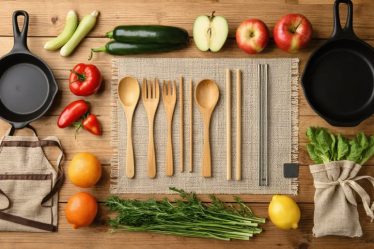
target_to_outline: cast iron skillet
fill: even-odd
[[[331,125],[349,127],[355,126],[374,113],[374,49],[356,36],[353,30],[353,5],[351,0],[336,0],[334,6],[334,27],[331,38],[320,48],[314,52],[307,63],[302,79],[302,84],[306,98],[313,109]],[[345,3],[348,7],[348,11],[346,23],[344,28],[341,27],[339,15],[339,3]]]
[[[28,13],[24,11],[19,10],[14,12],[12,17],[14,38],[14,45],[12,50],[6,55],[0,59],[0,117],[11,124],[16,129],[24,127],[33,121],[43,116],[50,107],[58,91],[58,86],[48,65],[29,51],[27,45],[27,35],[29,19]],[[24,16],[24,22],[23,29],[21,32],[16,19],[20,16]]]

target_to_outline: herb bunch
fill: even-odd
[[[256,234],[262,233],[262,228],[258,225],[265,223],[265,218],[256,217],[250,208],[246,205],[236,196],[236,201],[238,208],[225,204],[213,195],[211,197],[211,204],[204,204],[198,198],[195,193],[188,193],[183,190],[174,188],[169,188],[179,194],[181,199],[172,204],[166,197],[164,200],[158,201],[151,199],[143,201],[122,199],[116,196],[109,197],[105,204],[110,210],[116,212],[117,216],[109,220],[109,224],[113,231],[119,230],[149,232],[182,236],[191,237],[210,238],[222,240],[229,240],[233,239],[244,240],[248,240]]]
[[[327,163],[332,161],[347,160],[352,161],[362,165],[370,159],[374,154],[374,136],[366,137],[363,132],[358,133],[354,138],[350,139],[345,138],[341,134],[335,135],[323,128],[310,127],[307,130],[306,134],[309,140],[309,144],[307,144],[307,150],[310,157],[316,164]]]

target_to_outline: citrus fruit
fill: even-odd
[[[92,187],[97,183],[101,176],[102,172],[101,165],[99,161],[93,154],[84,152],[85,153],[79,153],[74,156],[68,167],[68,176],[71,182],[75,185],[84,188]]]
[[[295,201],[291,198],[287,196],[283,195],[274,195],[269,205],[268,210],[269,217],[273,224],[282,229],[295,229],[298,227],[298,223],[300,219],[300,210],[298,206]]]
[[[65,215],[68,223],[72,224],[73,228],[75,229],[86,226],[90,225],[93,221],[97,213],[97,208],[98,208],[96,199],[90,194],[85,192],[80,192],[70,197],[65,208]]]

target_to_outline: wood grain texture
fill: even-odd
[[[105,221],[110,215],[102,205],[97,219],[91,227],[77,230],[73,230],[66,222],[63,209],[69,197],[76,192],[85,191],[92,193],[101,204],[109,196],[111,148],[110,142],[111,120],[110,114],[111,102],[110,98],[111,62],[112,56],[104,54],[95,54],[91,62],[98,66],[102,72],[104,83],[98,94],[86,98],[91,104],[93,113],[97,115],[103,127],[103,137],[96,137],[82,130],[75,140],[73,128],[59,129],[56,126],[58,115],[67,104],[79,98],[70,93],[67,80],[71,67],[80,62],[88,62],[90,48],[102,46],[107,40],[103,35],[115,26],[121,24],[158,24],[179,26],[184,28],[191,34],[193,22],[196,16],[209,13],[216,9],[216,14],[225,16],[229,22],[230,38],[220,53],[208,53],[197,50],[192,42],[188,48],[176,52],[146,55],[152,57],[240,58],[247,57],[265,58],[282,57],[300,57],[300,72],[302,72],[305,64],[312,51],[319,47],[330,35],[332,28],[332,8],[333,0],[219,0],[162,0],[158,1],[146,0],[131,1],[115,0],[106,1],[98,0],[83,0],[79,1],[59,0],[50,1],[36,0],[21,1],[7,0],[0,0],[0,55],[6,54],[13,46],[11,19],[12,11],[22,8],[30,13],[30,21],[28,45],[31,51],[39,56],[50,65],[60,87],[60,91],[54,104],[45,117],[33,123],[41,137],[55,135],[60,138],[66,155],[65,168],[75,153],[85,151],[91,152],[97,155],[103,165],[103,177],[94,188],[82,189],[72,185],[67,179],[60,193],[60,228],[58,233],[48,234],[22,233],[0,233],[0,249],[23,248],[91,248],[151,248],[155,249],[174,248],[272,248],[323,248],[353,248],[358,249],[374,248],[374,226],[365,216],[363,209],[359,206],[360,216],[364,231],[364,237],[355,239],[331,237],[315,239],[311,233],[313,222],[313,202],[314,188],[308,166],[311,162],[305,149],[306,140],[305,131],[310,125],[327,127],[333,131],[352,136],[360,130],[368,134],[374,134],[374,115],[355,128],[338,128],[330,126],[315,114],[306,101],[300,86],[299,113],[299,149],[300,174],[299,181],[299,195],[292,197],[301,205],[302,217],[299,230],[293,231],[283,231],[276,229],[269,221],[264,228],[264,233],[248,242],[237,241],[229,242],[175,237],[141,233],[109,233]],[[256,55],[246,55],[236,46],[234,36],[236,28],[241,21],[249,17],[261,18],[272,29],[276,21],[283,15],[292,12],[302,13],[312,21],[314,30],[314,39],[308,48],[297,54],[288,54],[276,48],[272,41],[262,54]],[[66,14],[69,9],[77,10],[80,18],[96,9],[100,11],[97,26],[81,44],[73,55],[67,58],[60,57],[58,52],[48,52],[42,49],[45,42],[62,30]],[[357,35],[373,46],[374,42],[374,0],[354,0],[354,27]],[[267,207],[271,195],[241,195],[242,199],[250,205],[258,215],[267,216]],[[167,195],[142,195],[130,194],[121,197],[144,199],[152,198],[161,199]],[[374,158],[361,171],[361,175],[374,175]],[[52,161],[56,160],[59,151],[47,148],[46,152]],[[0,135],[4,133],[10,126],[0,120]],[[225,202],[233,202],[233,197],[228,195],[219,195]],[[200,195],[204,201],[209,202],[209,195]],[[26,129],[19,134],[29,134]],[[177,198],[173,194],[169,198]],[[340,18],[345,19],[345,13]]]

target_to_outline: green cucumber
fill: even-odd
[[[116,40],[117,42],[130,43],[147,44],[151,43],[170,44],[187,44],[189,41],[189,36],[187,31],[183,29],[177,27],[156,25],[130,25],[126,26],[118,26],[112,31],[105,34],[108,38]]]
[[[142,44],[136,43],[138,44],[130,43],[125,43],[114,41],[109,41],[105,46],[98,48],[94,48],[93,47],[92,52],[105,52],[109,54],[116,55],[128,55],[146,53],[165,52],[169,51],[176,50],[186,47],[186,44],[164,44],[156,43],[146,44]]]
[[[61,48],[60,53],[61,56],[69,56],[75,49],[78,45],[93,28],[94,27],[96,23],[97,17],[99,13],[98,11],[94,11],[89,15],[87,15],[82,19],[73,35],[65,45]]]
[[[51,40],[47,41],[44,46],[44,49],[51,51],[59,49],[67,43],[74,33],[78,25],[78,17],[75,11],[74,10],[70,10],[67,15],[66,18],[65,25],[63,31],[56,37]]]

